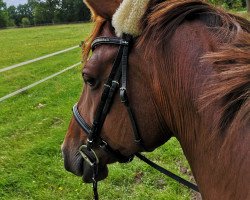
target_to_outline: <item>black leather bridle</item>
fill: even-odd
[[[141,137],[138,130],[134,114],[130,106],[127,94],[127,81],[128,59],[129,49],[131,46],[132,40],[132,36],[124,34],[122,38],[99,37],[94,40],[91,46],[93,51],[98,45],[107,44],[118,45],[119,47],[118,53],[113,65],[112,69],[107,81],[104,85],[103,93],[102,93],[100,102],[98,106],[94,117],[93,124],[90,126],[84,119],[80,114],[78,110],[77,103],[73,108],[73,112],[75,119],[88,136],[86,145],[82,145],[79,150],[80,153],[84,160],[91,166],[93,170],[93,174],[92,178],[93,184],[94,198],[98,200],[97,183],[98,168],[99,160],[94,149],[99,148],[105,151],[112,156],[119,162],[123,163],[132,161],[132,160],[135,155],[142,160],[163,173],[171,177],[181,183],[197,191],[198,191],[198,187],[191,183],[162,168],[149,160],[142,155],[138,153],[129,156],[125,156],[121,154],[118,150],[114,150],[108,143],[101,138],[100,133],[105,120],[108,113],[113,102],[114,97],[120,84],[120,97],[121,101],[126,107],[133,131],[134,137],[134,142],[139,145],[142,150],[146,150],[145,146]]]

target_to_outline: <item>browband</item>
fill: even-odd
[[[129,45],[128,41],[124,40],[120,38],[114,38],[116,37],[111,38],[107,37],[97,37],[93,42],[91,45],[92,50],[93,50],[97,47],[96,46],[103,44],[111,44],[118,45],[127,46]]]

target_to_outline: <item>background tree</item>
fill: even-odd
[[[28,4],[32,11],[33,10],[34,10],[37,5],[39,5],[40,2],[41,4],[41,0],[28,0]]]
[[[88,9],[83,2],[83,0],[28,0],[27,4],[16,6],[10,6],[7,10],[6,5],[2,0],[0,0],[0,15],[1,27],[6,27],[7,25],[12,26],[16,25],[19,26],[23,26],[23,21],[24,17],[26,22],[28,18],[29,23],[32,25],[51,23],[64,23],[82,21],[88,21],[90,18],[90,13]]]
[[[22,17],[21,23],[23,27],[25,27],[30,26],[30,22],[29,18],[25,17],[23,19]]]
[[[246,0],[246,4],[248,13],[250,13],[250,0]]]
[[[17,25],[21,25],[22,23],[22,19],[24,18],[28,18],[30,22],[34,23],[33,22],[33,13],[31,8],[29,4],[27,3],[28,4],[19,5],[16,10],[17,16],[16,26]]]
[[[9,17],[6,4],[2,1],[4,0],[0,0],[0,28],[7,27],[9,19]]]
[[[32,14],[32,18],[31,22],[33,23],[30,23],[36,25],[35,14],[36,7],[38,7],[41,2],[40,0],[28,0],[28,4],[31,10]]]
[[[12,26],[14,26],[18,23],[18,19],[16,7],[14,6],[10,6],[9,8],[8,6],[7,12],[8,10],[9,17],[9,21],[11,21]]]
[[[56,14],[58,12],[56,12],[59,5],[59,0],[46,0],[45,5],[44,3],[46,11],[45,14],[46,12],[46,19],[47,23],[53,23],[55,22]]]
[[[250,4],[250,0],[225,0],[227,1],[223,0],[207,0],[211,3],[217,5],[222,6],[226,8],[239,10],[243,8],[246,8],[247,4],[249,5]]]
[[[88,9],[85,5],[82,0],[60,0],[60,6],[58,10],[58,17],[60,21],[67,22],[86,21],[90,19],[90,13]]]
[[[34,8],[34,12],[33,14],[34,18],[34,22],[35,24],[39,24],[48,23],[47,20],[47,12],[45,6],[45,5],[43,2],[39,4]]]

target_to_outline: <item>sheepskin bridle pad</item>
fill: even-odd
[[[139,22],[146,10],[149,0],[123,0],[123,2],[122,2],[113,16],[112,20],[112,24],[115,29],[117,36],[121,38],[122,34],[127,34],[131,35],[135,37],[140,35],[141,31],[139,27]]]

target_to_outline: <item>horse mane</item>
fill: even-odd
[[[89,56],[91,48],[91,45],[93,41],[100,33],[104,24],[107,20],[97,15],[92,11],[91,10],[92,16],[92,20],[94,23],[94,27],[90,35],[82,44],[82,51],[83,49],[82,56],[83,62],[86,62]]]
[[[220,47],[213,52],[209,52],[201,58],[201,62],[205,62],[212,65],[215,73],[206,83],[204,92],[200,95],[199,104],[202,109],[219,101],[222,102],[222,108],[219,114],[220,118],[215,128],[223,132],[227,129],[233,131],[249,122],[250,104],[249,96],[250,80],[250,22],[242,18],[225,12],[208,4],[204,1],[190,0],[171,0],[167,1],[161,0],[151,0],[145,13],[141,20],[141,26],[142,34],[138,39],[138,45],[142,47],[146,50],[145,55],[155,59],[155,63],[165,57],[166,47],[169,40],[177,28],[186,20],[200,20],[207,26],[209,31],[216,37]]]

